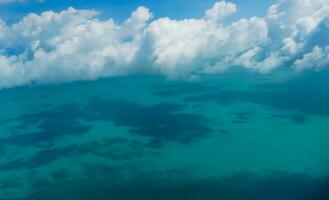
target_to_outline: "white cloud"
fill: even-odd
[[[12,25],[8,25],[0,19],[0,88],[25,84],[32,81],[43,82],[55,82],[88,79],[134,73],[157,73],[172,77],[193,77],[203,74],[215,74],[234,66],[238,66],[264,73],[268,72],[287,63],[294,63],[292,67],[300,70],[314,68],[319,69],[329,65],[326,61],[328,53],[327,45],[329,41],[327,37],[329,20],[329,2],[325,0],[281,0],[275,5],[271,6],[266,16],[262,18],[253,17],[248,19],[243,18],[228,25],[223,25],[223,19],[236,12],[236,7],[233,3],[218,2],[199,19],[193,19],[174,20],[169,17],[152,20],[152,14],[146,7],[139,7],[123,24],[118,24],[111,19],[99,21],[96,10],[78,10],[71,8],[58,13],[50,11],[39,14],[29,14],[20,21]]]
[[[307,69],[314,69],[319,70],[325,67],[329,66],[329,46],[324,47],[322,48],[318,46],[315,46],[312,51],[303,55],[302,58],[299,59],[294,62],[294,68],[298,71],[304,70]]]
[[[205,12],[205,14],[204,18],[207,20],[213,21],[214,22],[218,22],[222,21],[225,17],[232,14],[236,12],[236,5],[231,3],[227,3],[224,1],[220,1],[222,2],[217,2],[213,7]]]

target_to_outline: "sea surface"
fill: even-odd
[[[32,84],[28,86],[0,90],[0,200],[159,200],[329,200],[329,72],[316,72],[289,75],[275,74],[263,75],[257,74],[231,73],[193,80],[171,80],[160,76],[144,75],[107,78],[98,80],[59,84]]]

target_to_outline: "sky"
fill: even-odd
[[[149,8],[154,14],[156,18],[169,16],[174,19],[179,19],[197,17],[202,17],[205,10],[209,8],[219,0],[0,0],[0,17],[10,22],[18,21],[20,18],[29,13],[39,13],[46,10],[60,11],[72,7],[79,9],[95,9],[102,12],[102,18],[106,18],[110,17],[118,21],[122,21],[129,17],[130,13],[139,6],[144,6]],[[233,0],[231,1],[239,6],[239,12],[237,16],[243,17],[260,16],[266,14],[267,9],[271,4],[275,3],[275,0]]]
[[[0,88],[14,87],[34,83],[48,83],[81,80],[94,80],[99,78],[135,74],[153,74],[160,75],[173,79],[183,79],[194,80],[207,75],[220,75],[233,68],[239,68],[266,75],[278,69],[288,69],[288,73],[298,73],[306,71],[320,71],[329,67],[329,0],[280,0],[276,1],[236,0],[227,1],[213,0],[178,0],[174,1],[150,0],[69,1],[31,0],[0,0]]]

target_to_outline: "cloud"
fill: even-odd
[[[206,11],[204,18],[207,20],[213,21],[215,22],[219,22],[224,18],[227,16],[232,14],[236,12],[236,5],[231,3],[227,3],[224,1],[216,3],[211,9],[210,9]]]
[[[329,2],[325,0],[281,0],[276,4],[271,6],[265,17],[242,18],[230,24],[225,24],[223,20],[236,12],[236,5],[222,1],[215,4],[199,19],[193,18],[178,20],[173,20],[168,17],[152,20],[152,12],[144,7],[137,8],[126,21],[121,24],[117,23],[112,19],[102,20],[98,19],[98,12],[93,10],[77,10],[72,8],[59,12],[48,11],[40,14],[29,14],[17,23],[9,25],[0,19],[0,88],[20,85],[36,82],[40,83],[92,79],[103,77],[140,73],[153,73],[160,74],[173,78],[192,78],[207,74],[217,74],[232,67],[240,67],[263,73],[267,73],[276,68],[285,66],[290,63],[292,70],[321,69],[328,65],[327,59],[329,41],[328,36]]]
[[[295,69],[299,71],[307,69],[314,69],[319,70],[326,66],[329,66],[329,46],[324,47],[322,48],[318,46],[315,46],[312,51],[303,55],[302,58],[299,59],[294,62],[294,65]]]

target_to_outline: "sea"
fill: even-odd
[[[316,72],[290,73],[282,72],[263,74],[248,72],[233,72],[191,79],[168,78],[156,75],[133,75],[63,83],[41,83],[0,90],[0,200],[329,200],[329,71]]]

